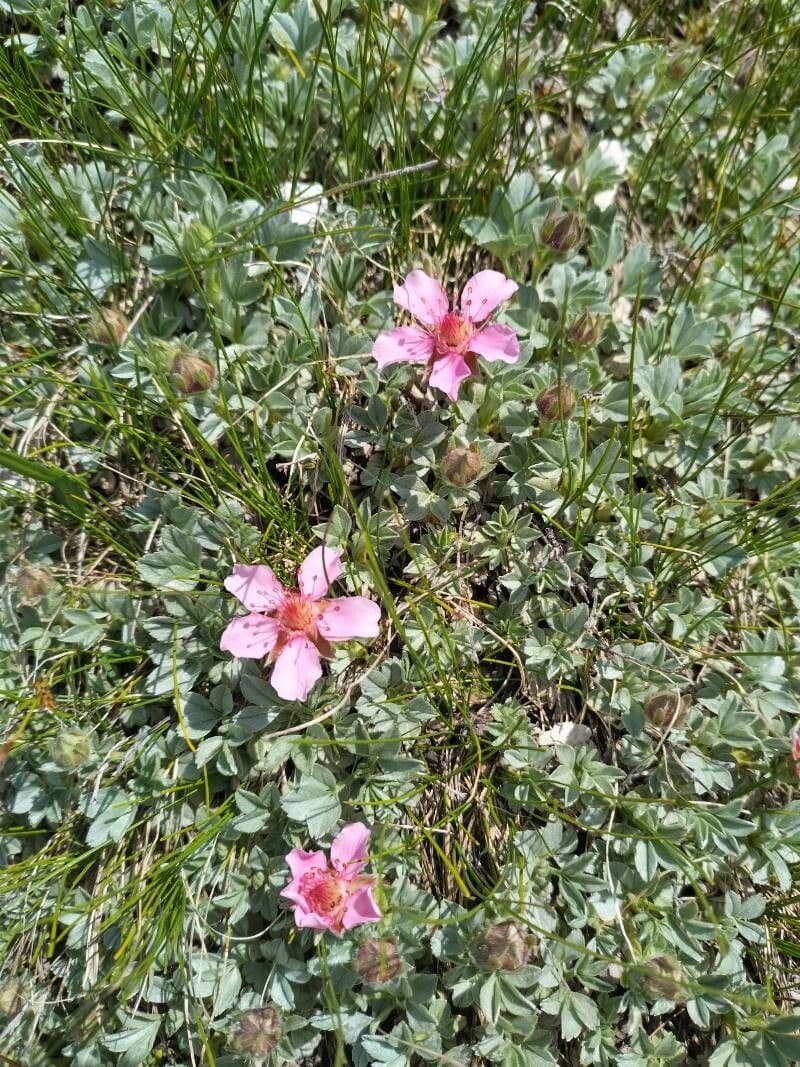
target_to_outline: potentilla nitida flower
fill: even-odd
[[[273,667],[271,683],[278,695],[287,700],[304,700],[322,674],[320,658],[333,656],[331,642],[373,638],[379,633],[380,607],[372,601],[360,596],[327,599],[329,587],[342,573],[341,550],[319,546],[311,552],[298,569],[298,591],[286,590],[268,566],[236,564],[224,584],[226,589],[241,601],[251,614],[233,619],[222,634],[219,648],[241,658],[261,659],[266,656]]]
[[[413,316],[418,325],[397,327],[378,335],[371,352],[381,368],[400,362],[424,363],[428,365],[430,385],[443,391],[453,401],[457,400],[461,382],[477,371],[477,357],[514,364],[518,360],[520,351],[518,338],[512,328],[490,322],[494,310],[517,291],[518,285],[499,272],[491,270],[480,271],[467,282],[461,294],[458,310],[450,309],[447,294],[438,281],[415,269],[408,275],[403,283],[394,287],[394,302]]]
[[[280,894],[295,905],[294,916],[297,927],[331,931],[337,936],[360,924],[379,920],[382,915],[371,893],[377,880],[376,876],[362,874],[369,859],[365,848],[371,832],[364,823],[353,823],[344,827],[330,845],[330,861],[321,850],[310,852],[295,848],[285,857],[293,878]]]

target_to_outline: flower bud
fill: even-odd
[[[208,254],[214,242],[214,232],[203,222],[196,218],[191,220],[185,233],[184,244],[185,249],[191,254]]]
[[[67,729],[51,740],[49,744],[51,759],[63,770],[68,771],[77,769],[85,763],[94,753],[94,747],[90,736],[79,729]]]
[[[181,350],[174,357],[171,367],[171,374],[174,387],[181,392],[191,394],[205,391],[209,389],[214,380],[216,372],[214,367],[210,363],[186,350]]]
[[[681,57],[676,58],[671,58],[666,68],[666,73],[669,78],[674,81],[680,82],[684,81],[688,73],[688,67]]]
[[[584,347],[597,343],[601,338],[603,331],[603,325],[601,316],[591,314],[588,310],[584,310],[580,316],[575,320],[569,329],[568,334],[569,339],[577,346]]]
[[[385,984],[398,976],[402,971],[403,967],[397,950],[396,941],[392,938],[369,938],[361,943],[358,948],[355,961],[355,969],[362,979],[370,984],[377,985]]]
[[[239,1016],[228,1035],[228,1045],[233,1051],[256,1057],[267,1057],[276,1046],[282,1034],[282,1022],[277,1012],[271,1007],[248,1010]]]
[[[29,604],[35,604],[50,591],[54,583],[52,573],[46,568],[33,564],[23,564],[16,574],[16,583],[20,596],[21,602]]]
[[[574,410],[577,402],[577,397],[573,388],[567,382],[561,382],[549,387],[541,392],[536,398],[535,404],[542,418],[550,420],[565,419],[569,417]]]
[[[519,924],[510,921],[492,925],[487,929],[479,946],[477,954],[479,961],[493,970],[517,971],[529,962],[535,943],[534,938]]]
[[[570,166],[576,163],[580,157],[586,144],[586,135],[581,126],[571,123],[567,129],[561,131],[554,137],[552,145],[552,152],[556,161],[563,165]]]
[[[543,243],[556,252],[562,252],[569,251],[577,245],[581,238],[581,228],[579,218],[575,212],[556,212],[548,215],[541,227],[540,238]]]
[[[671,955],[655,956],[646,962],[638,971],[640,982],[645,991],[653,998],[664,999],[677,1003],[687,1000],[687,994],[683,972],[677,960]]]
[[[763,70],[757,47],[746,51],[740,58],[734,73],[734,82],[739,89],[746,89],[751,83],[756,85],[763,79]]]
[[[118,308],[104,308],[93,313],[90,320],[88,331],[90,339],[98,343],[107,345],[114,344],[120,344],[124,339],[129,328],[129,321],[126,315]]]
[[[442,473],[445,479],[455,486],[462,487],[474,482],[481,472],[482,466],[480,456],[476,447],[471,445],[469,449],[459,447],[451,449],[445,456],[442,465]]]
[[[659,693],[649,698],[644,705],[644,715],[648,722],[660,729],[682,725],[689,707],[688,701],[676,691],[672,690]]]

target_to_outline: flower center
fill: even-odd
[[[461,317],[457,312],[452,311],[445,314],[439,323],[436,332],[437,340],[440,348],[447,350],[462,350],[472,334],[472,328],[469,322]]]
[[[285,597],[278,616],[281,624],[286,630],[304,633],[312,639],[316,637],[316,613],[314,604],[301,594],[291,593]]]
[[[322,916],[330,916],[340,908],[346,896],[345,887],[337,871],[329,869],[324,871],[316,870],[311,871],[304,875],[301,881],[300,888],[312,910]]]

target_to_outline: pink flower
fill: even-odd
[[[298,928],[327,929],[338,936],[360,924],[379,920],[382,916],[372,895],[372,889],[377,880],[375,876],[361,874],[367,863],[366,843],[372,831],[361,822],[346,825],[332,842],[330,849],[330,863],[322,851],[308,852],[294,848],[285,858],[293,876],[280,895],[295,903],[294,917]]]
[[[794,765],[796,775],[800,780],[800,727],[795,727],[791,733],[791,755]]]
[[[240,600],[250,614],[233,619],[222,634],[219,647],[237,657],[259,659],[267,655],[274,666],[270,681],[278,695],[287,700],[304,700],[322,674],[320,656],[330,657],[333,653],[330,643],[377,636],[379,631],[380,607],[372,601],[361,596],[326,599],[330,584],[342,574],[341,550],[319,547],[309,554],[298,570],[299,593],[285,589],[268,566],[236,564],[224,584],[226,589]]]
[[[440,283],[420,270],[412,270],[402,285],[394,287],[394,302],[413,316],[420,325],[396,327],[379,335],[371,351],[381,368],[400,362],[427,363],[430,371],[430,384],[446,393],[451,400],[456,401],[461,381],[477,371],[477,355],[492,361],[516,362],[520,351],[518,339],[512,328],[490,322],[491,313],[518,290],[518,285],[497,271],[481,270],[468,281],[460,296],[460,311],[450,310],[447,296]]]

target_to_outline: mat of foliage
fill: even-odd
[[[9,1065],[447,1064],[780,1067],[800,1061],[793,876],[800,861],[800,816],[790,735],[800,709],[795,673],[800,621],[798,171],[797,11],[792,2],[652,5],[556,4],[213,0],[1,0],[0,109],[5,127],[0,213],[3,444],[0,811],[0,1060]],[[284,583],[319,542],[344,550],[339,593],[381,602],[380,637],[341,644],[305,703],[280,700],[260,663],[220,652],[220,636],[237,609],[222,584],[234,563],[268,563]],[[379,367],[370,352],[378,334],[398,323],[391,290],[414,267],[458,290],[477,269],[498,269],[520,285],[500,317],[521,339],[518,363],[482,362],[454,402],[427,384],[423,367]],[[370,826],[369,865],[382,918],[337,936],[297,928],[283,898],[290,849],[323,849],[350,822]]]

